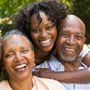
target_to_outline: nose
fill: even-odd
[[[48,33],[44,30],[42,30],[40,34],[40,37],[45,38],[46,38],[47,34]]]
[[[15,61],[22,61],[23,60],[23,56],[18,52],[19,53],[16,53]]]
[[[67,41],[67,43],[71,45],[75,44],[75,41],[74,36],[70,36]]]

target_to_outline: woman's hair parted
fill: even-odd
[[[49,1],[47,2],[42,2],[30,4],[26,5],[25,7],[21,9],[12,17],[14,24],[15,28],[19,30],[28,36],[29,39],[31,39],[30,33],[31,19],[32,15],[35,14],[36,15],[39,22],[39,24],[40,24],[42,20],[39,13],[41,11],[45,12],[45,14],[49,16],[49,20],[50,20],[57,26],[59,21],[66,17],[68,13],[68,6],[65,4],[60,2],[60,3],[55,2],[57,1]]]

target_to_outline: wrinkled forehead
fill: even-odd
[[[63,28],[68,27],[74,27],[72,28],[76,27],[79,28],[85,35],[85,25],[82,20],[77,17],[72,15],[68,15],[65,19],[60,22],[58,26],[58,30],[60,33],[62,29],[63,31]]]
[[[10,44],[17,45],[18,42],[18,44],[22,44],[22,45],[26,44],[30,46],[30,42],[29,41],[25,36],[19,35],[11,35],[9,36],[4,40],[2,44],[3,44],[4,47],[7,43],[9,45]]]
[[[11,41],[9,40],[15,41],[13,40],[19,41],[17,40],[22,40],[22,39],[28,42],[29,42],[27,38],[25,36],[21,35],[12,34],[12,35],[7,36],[5,40],[3,41],[7,40],[5,41]]]

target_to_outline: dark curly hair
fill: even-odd
[[[38,15],[37,16],[38,21],[39,19],[39,25],[41,23],[42,19],[40,17],[39,11],[41,11],[45,12],[45,14],[49,16],[49,20],[50,20],[57,26],[59,21],[63,19],[63,18],[67,16],[68,12],[68,6],[67,5],[60,2],[60,3],[55,2],[57,1],[50,1],[48,2],[43,2],[35,3],[27,5],[23,8],[20,10],[19,10],[17,14],[13,16],[13,20],[15,28],[16,29],[20,30],[22,32],[27,35],[29,39],[31,39],[30,32],[30,28],[31,22],[30,24],[31,18],[31,16],[34,14]]]

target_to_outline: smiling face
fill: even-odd
[[[30,32],[32,39],[36,46],[35,49],[37,46],[38,49],[44,52],[48,52],[51,51],[54,45],[56,39],[57,33],[56,26],[54,25],[55,24],[50,21],[52,20],[48,20],[49,18],[44,12],[40,11],[39,14],[40,14],[40,18],[42,19],[41,23],[39,25],[39,20],[37,18],[36,14],[33,14],[31,18],[31,28]]]
[[[11,80],[13,79],[16,80],[22,80],[30,76],[31,74],[32,76],[32,71],[34,60],[34,54],[33,49],[32,51],[29,41],[25,38],[27,37],[16,35],[10,35],[12,36],[8,36],[3,42],[3,62],[7,72],[9,76],[10,81]]]
[[[56,49],[58,57],[60,57],[62,60],[67,61],[74,61],[79,54],[82,49],[83,45],[85,41],[85,26],[82,21],[78,18],[74,16],[70,16],[66,17],[66,18],[62,23],[61,22],[58,28],[60,32],[58,37],[56,45]]]

